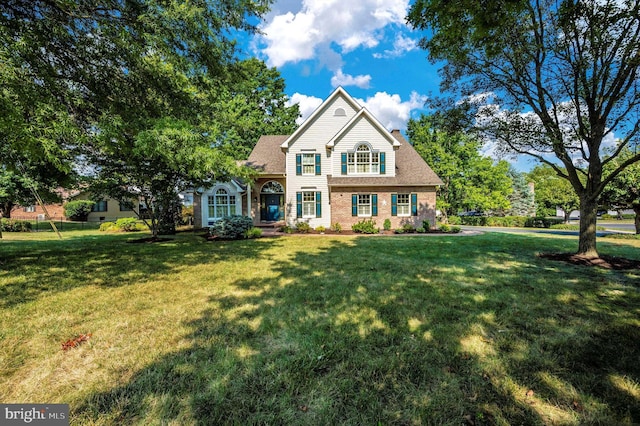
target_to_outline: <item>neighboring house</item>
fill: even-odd
[[[380,227],[385,219],[389,218],[394,229],[408,222],[419,227],[425,219],[433,226],[435,221],[436,188],[443,183],[397,129],[389,131],[342,88],[337,88],[292,135],[268,135],[260,138],[245,164],[258,171],[259,177],[252,185],[246,186],[238,182],[220,183],[205,191],[197,191],[194,195],[194,225],[207,226],[227,214],[244,214],[252,217],[255,225],[274,223],[285,223],[293,227],[300,222],[307,222],[313,228],[339,223],[345,229],[364,219],[374,219]]]
[[[129,217],[138,217],[137,213],[140,209],[140,205],[133,200],[128,203],[121,203],[114,199],[109,198],[96,200],[88,192],[68,191],[60,188],[59,193],[63,201],[59,203],[54,203],[44,204],[49,215],[52,220],[66,220],[64,213],[64,204],[69,201],[76,200],[91,200],[95,201],[92,211],[88,216],[87,222],[93,222],[114,221],[120,218]],[[12,211],[11,215],[13,219],[28,220],[46,220],[46,216],[41,206],[37,204],[29,206],[16,206]]]
[[[122,203],[117,200],[110,198],[95,199],[90,192],[81,192],[70,199],[69,201],[74,200],[91,200],[95,202],[91,212],[88,216],[87,221],[90,222],[95,222],[114,221],[120,218],[133,217],[138,217],[137,213],[141,207],[139,203],[134,200]]]

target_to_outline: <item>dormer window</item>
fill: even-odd
[[[379,174],[379,153],[372,151],[368,144],[359,144],[354,152],[348,152],[347,158],[348,174]]]

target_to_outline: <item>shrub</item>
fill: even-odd
[[[395,232],[393,233],[398,234],[404,234],[405,232],[403,228],[399,228],[393,231]]]
[[[385,219],[383,224],[383,228],[385,231],[389,231],[391,228],[391,222],[389,218]]]
[[[289,226],[288,225],[284,225],[279,228],[279,231],[284,233],[289,234],[293,233],[293,229]]]
[[[0,221],[0,229],[4,232],[30,232],[32,229],[32,224],[27,221],[16,220],[12,219],[2,218]]]
[[[450,232],[451,230],[451,226],[448,224],[441,224],[439,228],[440,231],[445,232]]]
[[[458,226],[451,226],[450,231],[452,233],[459,233],[461,232],[461,228]]]
[[[99,231],[106,232],[111,231],[115,231],[117,230],[115,222],[105,222],[101,224],[99,228]]]
[[[550,217],[529,217],[525,222],[525,227],[540,228],[550,228],[552,225],[564,223],[564,221],[562,218]]]
[[[320,233],[324,233],[326,229],[325,227],[321,225],[321,226],[316,227],[315,231],[319,232]]]
[[[260,238],[262,235],[262,229],[255,227],[252,228],[246,231],[245,236],[246,238],[251,239]]]
[[[416,232],[419,233],[425,233],[427,232],[425,228],[423,227],[418,227],[417,229],[416,227]]]
[[[76,200],[68,202],[64,206],[64,213],[67,218],[73,221],[87,221],[88,216],[94,206],[95,202],[88,200]]]
[[[359,222],[353,225],[352,226],[352,230],[357,233],[372,234],[379,232],[379,228],[376,227],[376,222],[371,219],[364,219]]]
[[[253,221],[250,217],[239,215],[234,215],[230,216],[226,216],[215,222],[210,228],[210,233],[221,239],[225,239],[232,240],[245,238],[247,231],[253,227]]]
[[[461,223],[461,217],[457,216],[449,216],[448,219],[448,223],[451,225],[460,225]]]
[[[563,223],[561,224],[555,224],[550,226],[550,229],[561,230],[565,230],[578,231],[580,230],[580,226],[576,224],[569,224]],[[600,226],[596,226],[596,230],[602,231],[606,229],[605,227]]]
[[[415,228],[412,224],[408,223],[405,223],[402,227],[403,231],[407,233],[413,233],[415,232]]]
[[[311,226],[306,222],[298,222],[296,226],[296,232],[301,233],[309,233],[311,229]]]
[[[422,223],[422,228],[426,231],[430,230],[431,229],[430,222],[427,220],[423,220]]]
[[[331,229],[335,232],[340,233],[342,230],[342,225],[341,227],[340,223],[336,222],[331,227]]]
[[[141,231],[145,229],[145,225],[143,223],[139,223],[135,218],[129,217],[131,218],[121,218],[117,219],[115,223],[115,227],[119,230],[126,232],[134,232]]]

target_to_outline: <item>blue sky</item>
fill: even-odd
[[[286,92],[292,102],[299,104],[303,119],[309,116],[315,109],[336,87],[341,86],[378,118],[385,127],[405,131],[409,118],[416,118],[428,110],[423,106],[428,98],[440,95],[438,67],[427,60],[427,52],[418,47],[418,42],[424,34],[409,27],[405,20],[411,4],[411,0],[360,0],[356,2],[340,0],[276,0],[259,26],[261,33],[244,42],[245,53],[263,60],[270,66],[278,69],[286,82]],[[520,170],[530,169],[533,163],[521,158],[515,166]]]
[[[249,53],[262,59],[270,66],[277,67],[287,84],[287,93],[293,102],[298,102],[305,117],[339,85],[362,103],[387,127],[405,130],[408,119],[419,115],[428,96],[438,93],[438,70],[428,62],[426,52],[418,48],[419,32],[413,31],[404,22],[411,3],[407,0],[361,0],[354,2],[339,0],[276,0],[268,14],[260,25],[263,34],[252,38],[247,47]]]

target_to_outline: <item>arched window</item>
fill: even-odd
[[[355,152],[349,152],[347,157],[348,173],[351,174],[363,173],[364,174],[379,173],[379,153],[373,151],[367,143],[361,143],[356,148]]]
[[[337,108],[334,112],[334,116],[339,116],[341,117],[346,116],[346,112],[344,108]]]
[[[270,181],[268,182],[267,182],[262,186],[261,193],[268,194],[279,194],[284,193],[284,189],[282,185],[278,182],[274,181]]]
[[[231,195],[227,189],[223,188],[219,188],[215,191],[215,195],[208,195],[208,213],[209,219],[218,219],[227,216],[236,214],[236,199],[235,195]]]

